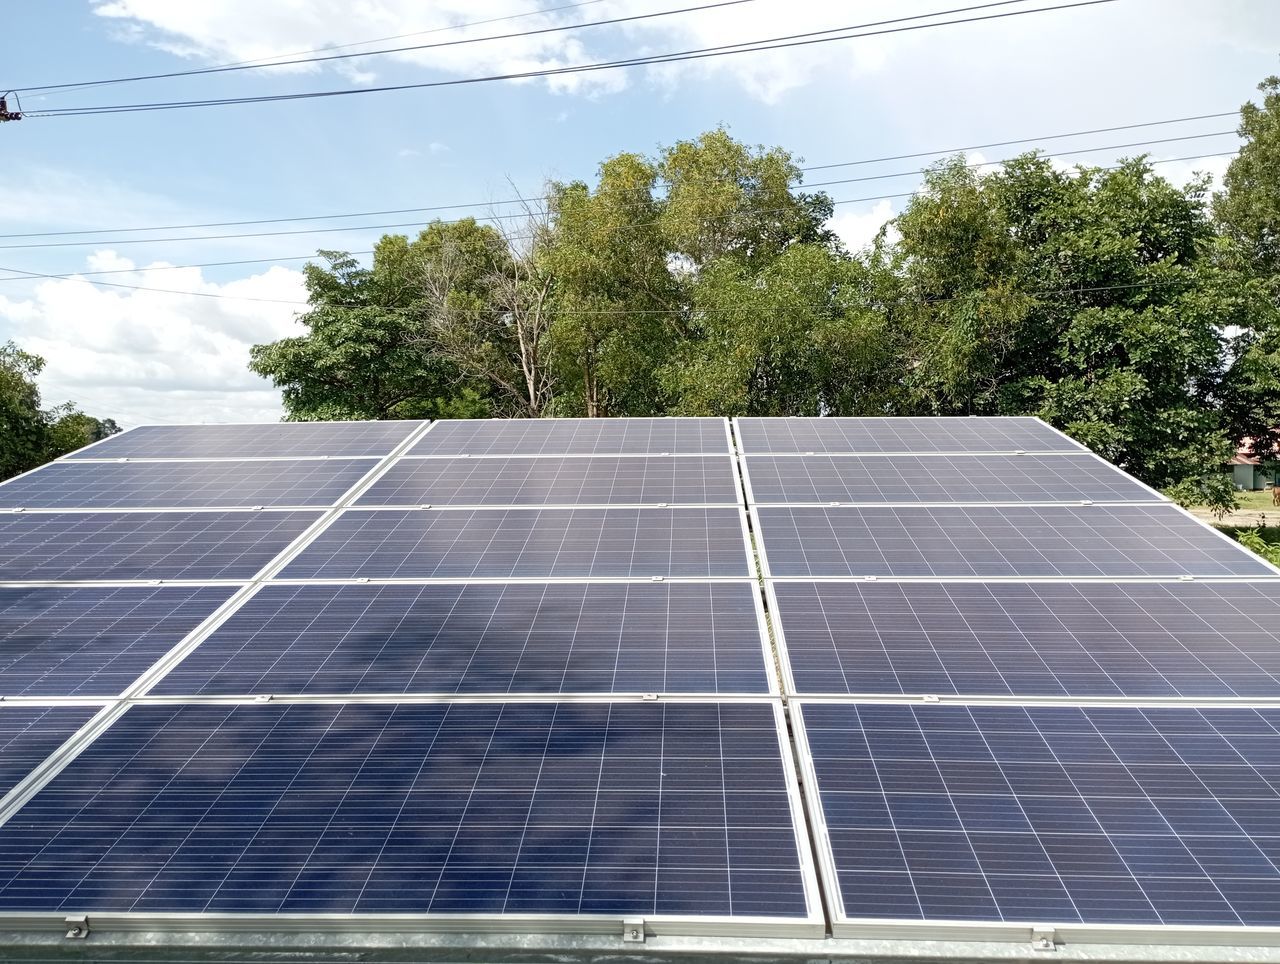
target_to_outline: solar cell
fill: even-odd
[[[1010,456],[990,454],[970,456],[777,456],[751,456],[744,459],[752,499],[759,503],[915,503],[1121,501],[1157,501],[1163,497],[1091,454]]]
[[[165,426],[160,425],[139,427],[72,454],[71,459],[155,458],[163,459],[184,458],[199,459],[269,457],[341,456],[386,456],[424,422],[418,421],[353,421],[349,422],[291,422],[287,423]]]
[[[730,456],[622,457],[536,457],[465,459],[405,459],[398,462],[357,500],[357,505],[504,505],[645,504],[739,504],[741,499]]]
[[[812,923],[781,747],[775,706],[764,704],[653,703],[139,705],[132,707],[0,829],[0,908],[8,910],[307,913],[642,915],[647,919],[737,916]]]
[[[254,596],[156,686],[151,694],[550,693],[769,693],[754,587],[748,583],[545,584],[268,586]]]
[[[100,696],[120,693],[231,596],[232,587],[199,587],[41,588],[0,588],[0,696]]]
[[[4,796],[94,715],[98,712],[98,707],[48,707],[11,705],[0,707],[0,797]],[[4,874],[0,871],[0,879],[4,879]]]
[[[1059,434],[1038,419],[1030,417],[905,417],[863,418],[823,417],[819,418],[738,418],[736,424],[742,451],[746,453],[785,453],[976,452],[1056,452],[1083,449],[1080,444]]]
[[[857,920],[910,919],[1110,924],[1279,925],[1280,916],[1280,709],[854,705],[803,704],[801,713],[825,826],[819,828],[819,850],[830,848],[838,886],[827,890],[840,901],[834,933],[850,933]]]
[[[249,579],[321,516],[317,511],[232,512],[34,513],[0,514],[0,581],[172,579]]]
[[[171,508],[285,506],[330,506],[376,465],[374,459],[292,461],[139,462],[99,463],[62,461],[48,464],[35,472],[0,485],[0,507],[51,508]]]
[[[727,422],[717,418],[561,418],[547,419],[441,420],[409,450],[411,455],[501,455],[712,454],[729,452]]]
[[[604,509],[346,510],[285,569],[282,578],[381,578],[560,577],[744,576],[749,574],[740,510],[725,508],[608,508]]]
[[[1263,560],[1170,505],[1067,506],[1043,507],[766,507],[758,509],[769,573],[773,576],[853,576],[876,575],[913,576],[1087,576],[1276,575]]]
[[[1280,697],[1280,582],[1228,583],[777,583],[775,614],[783,635],[794,691],[812,694],[934,694],[1099,697]]]

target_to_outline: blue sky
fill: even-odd
[[[1280,70],[1280,5],[1271,0],[1119,0],[1096,6],[655,68],[308,101],[90,117],[38,118],[0,127],[4,188],[0,235],[86,230],[81,237],[10,237],[0,246],[93,240],[83,246],[0,248],[0,267],[35,272],[119,271],[96,279],[217,297],[94,286],[84,280],[0,280],[0,340],[11,338],[49,361],[42,383],[49,403],[66,399],[122,423],[272,419],[279,416],[278,393],[244,369],[249,345],[295,333],[300,260],[277,260],[327,247],[366,250],[382,231],[130,244],[125,239],[317,228],[315,223],[116,235],[105,229],[297,216],[501,200],[517,189],[536,194],[546,177],[591,179],[600,160],[625,149],[646,152],[721,124],[745,142],[781,145],[815,165],[1230,110],[1252,96],[1257,81]],[[697,0],[597,0],[572,9],[537,14],[568,0],[58,0],[7,8],[0,50],[0,87],[25,87],[194,68],[423,31],[437,31],[387,45],[436,42],[679,8]],[[441,80],[744,41],[956,8],[976,0],[755,0],[731,7],[641,22],[314,66],[110,86],[22,98],[27,109],[261,94]],[[1065,151],[1231,129],[1229,119],[1045,142],[1047,151]],[[1148,149],[1158,159],[1231,151],[1234,135],[1072,155],[1065,161],[1104,164]],[[876,200],[838,205],[835,226],[854,248],[864,243],[904,202]],[[826,188],[836,200],[909,192],[919,177],[905,176]],[[1162,173],[1179,182],[1198,169],[1220,176],[1228,158],[1162,164]],[[820,179],[910,171],[922,163],[897,161],[827,172]],[[159,269],[155,266],[266,258],[236,267]],[[1064,2],[1028,0],[972,16]],[[998,160],[1014,150],[996,148],[973,153],[971,160]],[[457,29],[459,23],[533,13],[515,20]],[[358,225],[413,220],[398,216],[347,221]]]

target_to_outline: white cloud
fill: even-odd
[[[23,297],[0,292],[0,339],[12,338],[23,348],[45,357],[47,366],[40,380],[47,405],[70,399],[95,417],[113,417],[123,425],[151,422],[251,421],[274,420],[282,415],[278,391],[247,369],[249,345],[303,333],[294,316],[305,297],[302,274],[279,266],[247,278],[220,284],[206,279],[200,269],[148,270],[161,265],[151,265],[111,277],[112,282],[200,294],[177,294],[95,286],[82,278],[39,281]],[[135,264],[111,251],[100,251],[87,258],[91,270],[133,269]]]
[[[1223,183],[1223,179],[1233,158],[1229,157],[1216,156],[1185,161],[1181,160],[1155,164],[1154,170],[1175,185],[1183,185],[1197,175],[1207,174],[1211,177],[1210,190],[1221,190]],[[1151,159],[1158,162],[1161,156],[1155,155]]]
[[[890,200],[879,200],[873,207],[861,211],[845,210],[837,212],[830,220],[829,226],[841,239],[850,251],[855,252],[871,245],[882,226],[896,215]],[[889,239],[894,239],[892,230]]]

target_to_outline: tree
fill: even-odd
[[[27,471],[57,457],[118,432],[119,428],[112,419],[99,419],[83,414],[69,402],[48,410],[41,409],[41,395],[35,380],[45,366],[45,360],[39,356],[23,351],[10,341],[0,345],[0,480]]]
[[[1264,94],[1262,106],[1247,102],[1241,109],[1240,135],[1245,141],[1238,155],[1230,164],[1224,178],[1224,190],[1214,197],[1213,210],[1225,236],[1233,242],[1257,274],[1273,276],[1280,275],[1280,77],[1272,76],[1263,81],[1257,89]]]
[[[484,387],[467,378],[424,337],[427,327],[421,289],[414,274],[440,250],[429,228],[414,243],[402,236],[385,236],[375,247],[372,268],[363,268],[348,253],[321,251],[327,267],[308,263],[305,272],[310,308],[300,319],[308,334],[252,347],[250,367],[280,386],[288,420],[419,418],[484,416],[490,410]]]

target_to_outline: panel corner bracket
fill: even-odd
[[[644,943],[646,938],[645,925],[645,920],[642,918],[623,918],[622,941],[630,943]]]

